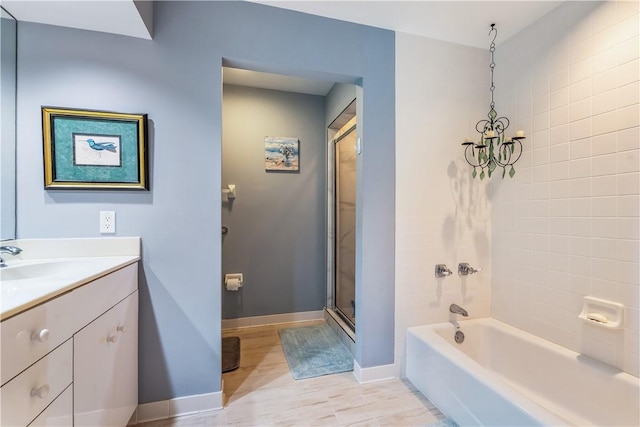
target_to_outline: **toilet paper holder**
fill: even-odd
[[[225,278],[224,283],[226,289],[230,291],[237,291],[241,287],[243,287],[243,273],[232,273],[230,274],[225,274]]]
[[[236,186],[233,184],[229,184],[226,189],[222,189],[222,193],[227,195],[227,200],[232,200],[236,198]]]

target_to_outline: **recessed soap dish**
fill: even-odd
[[[621,304],[593,297],[585,296],[583,300],[583,307],[582,311],[578,317],[587,323],[598,326],[611,329],[621,329],[623,326],[623,322],[624,306]]]

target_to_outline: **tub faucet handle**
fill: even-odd
[[[458,273],[460,276],[464,276],[476,273],[482,270],[481,268],[477,269],[476,269],[472,267],[467,263],[459,263],[458,268]]]
[[[444,264],[437,264],[435,267],[435,276],[436,278],[440,278],[452,275],[453,274],[451,270]]]

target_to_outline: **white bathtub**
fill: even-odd
[[[493,319],[488,318],[459,322],[466,339],[461,345],[454,341],[455,328],[452,323],[445,323],[408,328],[406,373],[409,380],[445,414],[462,426],[473,425],[496,426],[551,426],[562,425],[585,426],[640,426],[640,379]]]

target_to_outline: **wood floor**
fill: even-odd
[[[239,336],[241,340],[241,361],[239,369],[223,374],[225,399],[224,409],[140,424],[141,427],[232,426],[424,426],[445,417],[406,380],[395,379],[359,385],[352,372],[324,376],[296,381],[291,376],[278,334],[278,329],[323,323],[317,321],[224,330],[222,336]]]

